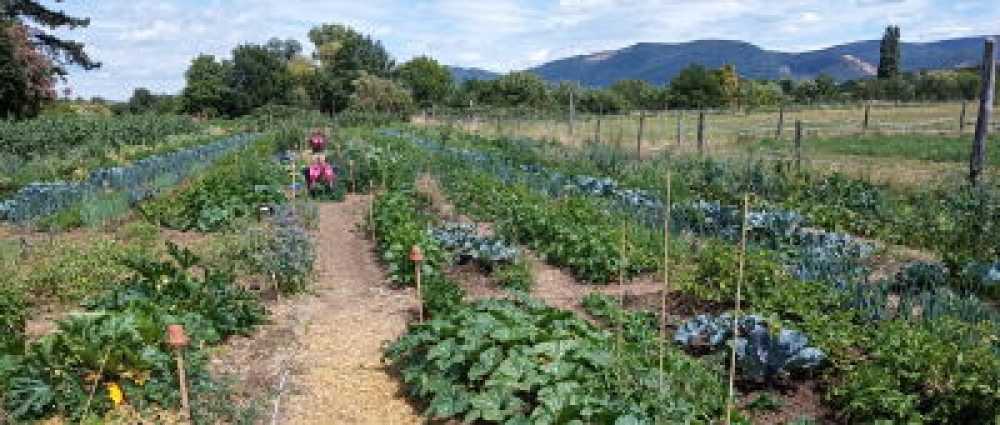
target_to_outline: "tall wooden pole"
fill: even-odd
[[[641,159],[641,151],[645,120],[645,110],[640,111],[638,126],[637,137],[637,142],[636,151],[637,159]]]
[[[967,110],[967,101],[963,101],[962,104],[959,121],[959,134],[964,133],[966,120]]]
[[[683,121],[683,116],[684,112],[682,109],[678,114],[677,122],[676,135],[676,142],[678,146],[682,143]]]
[[[969,177],[971,185],[976,185],[982,172],[985,152],[985,144],[989,131],[989,124],[993,109],[994,91],[996,74],[995,43],[994,38],[987,38],[985,44],[981,84],[982,90],[974,140],[970,162],[970,173]]]
[[[862,127],[862,135],[866,134],[869,126],[870,120],[870,104],[866,102],[864,112],[864,117]]]
[[[597,115],[596,120],[595,128],[594,139],[596,143],[600,143],[601,137],[601,115]]]
[[[705,112],[702,110],[699,112],[697,130],[698,151],[700,156],[704,154],[704,138]]]
[[[574,93],[572,89],[569,94],[569,106],[568,125],[568,129],[570,138],[574,137],[574,130],[575,108],[575,104]]]
[[[730,425],[731,421],[732,412],[735,408],[735,381],[737,354],[736,349],[739,336],[739,323],[741,311],[742,291],[744,275],[747,240],[747,225],[749,209],[749,195],[745,193],[743,203],[743,212],[738,267],[738,273],[736,285],[736,290],[735,307],[733,317],[733,337],[732,341],[729,374],[729,387],[728,392],[725,423]]]
[[[796,171],[801,173],[802,147],[802,135],[803,129],[801,120],[796,120],[795,125],[795,134],[794,143],[796,163]]]
[[[784,124],[784,107],[783,105],[779,107],[779,112],[776,130],[776,134],[775,138],[780,140]]]

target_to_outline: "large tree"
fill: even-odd
[[[521,71],[507,74],[496,80],[483,83],[485,101],[493,106],[512,107],[520,107],[541,108],[549,101],[549,88],[546,82],[538,75],[530,72]]]
[[[415,101],[420,107],[429,107],[442,104],[448,96],[453,86],[452,76],[450,70],[433,59],[426,56],[419,56],[401,65],[396,71],[396,75],[399,81],[410,90]]]
[[[334,24],[326,24],[313,28],[308,35],[310,40],[316,47],[315,58],[321,62],[318,74],[318,91],[317,96],[321,110],[328,112],[341,111],[347,108],[351,97],[355,89],[354,81],[365,74],[385,78],[389,77],[395,64],[381,42],[344,25]]]
[[[232,64],[218,61],[212,55],[201,55],[194,59],[185,74],[186,84],[182,94],[183,109],[188,112],[203,114],[211,116],[228,115],[233,114],[233,91],[230,85],[232,78]]]
[[[32,43],[28,29],[18,21],[0,21],[0,76],[0,93],[5,102],[0,102],[0,117],[27,118],[37,115],[43,103],[54,98],[54,67],[51,61],[37,50]]]
[[[89,26],[91,20],[84,18],[76,18],[62,11],[56,11],[38,1],[26,0],[0,0],[0,21],[19,21],[30,28],[29,37],[31,44],[55,63],[54,71],[60,75],[66,75],[66,66],[77,65],[87,70],[99,68],[100,63],[93,60],[84,50],[84,44],[74,41],[58,37],[39,28],[57,29],[64,26],[72,29]]]
[[[898,26],[888,26],[881,42],[880,51],[880,58],[877,75],[879,79],[894,79],[899,77],[901,72],[900,67],[901,60],[900,55],[900,31]]]
[[[670,82],[668,88],[671,107],[694,108],[717,107],[724,105],[725,89],[719,72],[707,69],[700,65],[691,65],[681,70]]]
[[[627,108],[635,110],[643,109],[647,110],[656,109],[662,109],[663,103],[657,104],[658,97],[656,87],[647,81],[638,79],[624,79],[617,81],[610,86],[610,90],[617,95],[624,101]]]
[[[269,104],[287,104],[291,98],[292,79],[288,68],[281,58],[263,46],[248,44],[237,46],[233,51],[232,83],[231,87],[234,93],[234,104],[236,114],[240,115],[250,113],[254,109]]]

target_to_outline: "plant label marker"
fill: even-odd
[[[419,311],[418,315],[420,324],[424,322],[424,309],[422,293],[421,274],[421,263],[423,260],[422,252],[419,245],[414,245],[411,249],[409,256],[409,259],[414,262],[415,268],[415,276],[417,292],[417,296],[419,305]]]
[[[178,324],[172,324],[167,326],[167,345],[175,350],[178,373],[179,385],[182,407],[182,417],[190,423],[191,417],[190,405],[187,386],[184,360],[183,355],[183,348],[188,345],[190,341],[184,330],[183,326]]]

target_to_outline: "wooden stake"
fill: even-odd
[[[637,135],[637,146],[636,151],[637,159],[641,160],[641,152],[645,120],[645,110],[641,111],[640,112]]]
[[[796,120],[795,125],[795,131],[794,144],[796,164],[796,171],[801,174],[802,146],[802,140],[803,128],[801,120]]]
[[[676,133],[676,142],[678,146],[682,143],[683,119],[684,110],[679,110],[678,115]]]
[[[864,117],[862,127],[862,135],[865,135],[868,129],[870,120],[870,103],[866,103],[865,106],[864,113]]]
[[[596,119],[595,132],[595,138],[594,136],[595,143],[600,143],[601,139],[601,117],[599,114]]]
[[[981,84],[982,90],[980,98],[980,103],[970,161],[970,172],[969,177],[970,183],[974,186],[978,184],[979,177],[982,173],[985,153],[985,144],[987,140],[993,107],[995,80],[996,76],[995,41],[992,37],[985,40]]]
[[[780,140],[784,124],[784,107],[783,105],[779,107],[779,112],[775,138]]]
[[[962,104],[959,121],[959,134],[964,133],[965,125],[966,121],[967,107],[967,101],[963,101]]]
[[[745,194],[743,202],[743,213],[740,244],[738,263],[738,272],[735,303],[735,310],[733,316],[733,336],[731,348],[729,379],[729,384],[726,413],[726,424],[731,424],[732,411],[735,407],[735,385],[736,363],[737,358],[736,351],[737,341],[739,337],[739,318],[741,311],[742,288],[744,277],[745,263],[747,240],[747,225],[749,210],[749,195]]]
[[[698,151],[699,155],[704,155],[704,136],[705,114],[703,110],[699,112],[697,129],[697,133]]]
[[[661,291],[660,308],[661,313],[659,355],[658,367],[660,372],[659,379],[659,387],[662,393],[664,386],[665,350],[667,335],[667,295],[670,289],[669,258],[670,230],[671,204],[671,172],[668,168],[666,177],[667,191],[666,189],[664,224],[664,258],[663,274],[664,286]]]

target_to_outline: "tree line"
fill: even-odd
[[[308,54],[298,40],[273,38],[262,44],[245,43],[234,47],[227,58],[204,54],[195,57],[185,71],[185,86],[179,95],[156,94],[145,88],[136,88],[128,101],[112,105],[117,113],[185,113],[207,117],[239,117],[266,108],[283,107],[317,110],[330,114],[348,111],[389,113],[403,118],[422,108],[515,108],[542,110],[564,110],[572,103],[576,110],[586,113],[618,113],[631,110],[648,110],[771,106],[775,105],[848,102],[865,100],[934,101],[976,99],[979,91],[979,68],[907,73],[900,70],[899,27],[888,26],[882,41],[877,77],[840,82],[825,74],[812,79],[755,80],[742,78],[733,64],[714,69],[690,64],[662,86],[638,79],[623,79],[605,88],[585,87],[573,82],[550,83],[530,72],[511,72],[496,79],[454,81],[450,69],[426,55],[398,64],[380,41],[342,24],[326,24],[314,27],[306,34],[313,51]],[[0,118],[29,118],[37,115],[45,105],[58,97],[53,88],[56,81],[66,75],[68,65],[90,70],[101,66],[85,53],[83,43],[62,39],[35,27],[87,27],[89,19],[72,17],[29,0],[0,0],[0,99]]]

